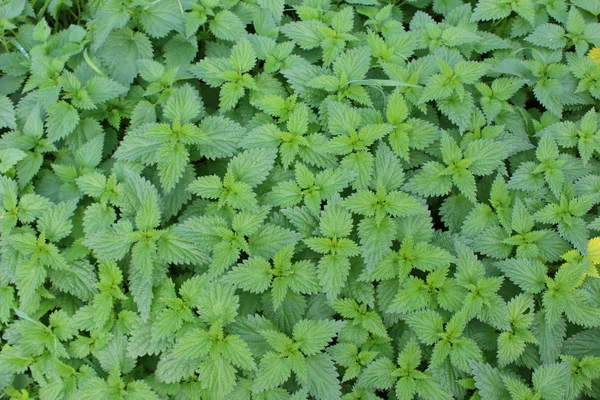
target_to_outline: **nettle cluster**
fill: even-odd
[[[383,399],[560,400],[597,398],[600,388],[600,236],[600,25],[598,0],[339,0],[0,0],[0,391],[10,399],[371,400]]]

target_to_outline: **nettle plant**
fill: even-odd
[[[0,0],[0,398],[24,399],[325,400],[569,400],[597,398],[600,391],[600,107],[600,3],[596,0],[339,0]]]

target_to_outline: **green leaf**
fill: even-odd
[[[282,31],[287,37],[295,42],[301,48],[305,50],[313,49],[321,44],[322,36],[319,28],[326,27],[323,23],[317,20],[308,20],[306,21],[290,22],[282,27]]]
[[[479,361],[472,361],[470,364],[475,382],[475,386],[478,390],[482,398],[488,400],[512,400],[511,395],[505,387],[503,380],[503,376],[499,370],[486,363]]]
[[[270,200],[273,204],[285,207],[290,207],[296,205],[302,201],[303,196],[302,189],[293,181],[285,181],[277,184],[272,190]]]
[[[343,77],[349,81],[360,85],[370,68],[370,63],[371,53],[368,47],[361,47],[349,50],[337,58],[333,66],[334,73],[339,77]]]
[[[91,101],[96,105],[115,98],[124,94],[127,92],[127,88],[114,80],[104,77],[94,76],[87,81],[85,88],[89,95]]]
[[[170,121],[178,121],[181,123],[193,122],[204,114],[204,106],[196,91],[188,83],[175,89],[165,104],[164,109],[164,114]]]
[[[499,335],[498,340],[498,358],[501,365],[506,365],[514,361],[522,354],[525,349],[525,343],[522,339],[515,335],[509,332],[504,332]]]
[[[417,389],[417,384],[414,378],[410,377],[401,377],[398,381],[395,389],[397,398],[403,400],[408,400],[413,398]]]
[[[539,293],[546,288],[546,275],[548,271],[546,266],[538,260],[534,260],[523,258],[516,259],[509,259],[497,263],[498,266],[509,279],[520,287],[523,291],[535,294]]]
[[[246,342],[236,335],[230,335],[225,338],[224,343],[223,356],[227,361],[240,368],[247,370],[256,370],[256,365],[253,359],[251,351]]]
[[[276,20],[280,21],[283,14],[285,5],[283,0],[259,0],[258,3],[260,7],[271,12]]]
[[[344,324],[338,321],[326,320],[315,321],[307,320],[301,320],[295,324],[293,331],[294,340],[299,344],[299,348],[305,355],[310,356],[317,354],[329,343]]]
[[[420,341],[425,344],[432,345],[438,341],[443,330],[443,321],[441,316],[436,311],[424,311],[405,316],[405,319],[407,323],[416,333]]]
[[[14,299],[14,289],[8,285],[4,287],[0,287],[0,297],[2,300],[0,308],[0,320],[4,323],[8,323],[11,312],[11,308],[15,306]]]
[[[195,180],[188,186],[188,190],[197,195],[205,198],[212,199],[217,199],[220,197],[223,190],[223,185],[219,176],[215,175],[209,175],[200,177]]]
[[[240,73],[247,72],[253,68],[256,62],[256,58],[255,53],[249,41],[245,39],[239,41],[233,46],[230,59],[231,60],[231,64],[234,70]]]
[[[202,134],[199,144],[199,152],[204,156],[210,159],[229,157],[235,154],[238,144],[240,140],[246,132],[244,128],[239,124],[227,118],[220,116],[210,116],[203,119],[199,127]]]
[[[287,245],[295,244],[300,240],[301,235],[294,231],[290,230],[274,225],[266,224],[257,231],[249,240],[249,245],[250,255],[254,256],[254,255],[267,258],[273,256],[278,251]]]
[[[556,361],[563,347],[564,340],[566,335],[566,324],[564,318],[558,318],[554,324],[549,324],[544,314],[545,313],[538,313],[534,321],[534,328],[533,332],[539,343],[539,351],[541,360],[546,364],[550,364]]]
[[[138,211],[136,217],[136,225],[139,231],[147,231],[156,228],[160,223],[160,211],[156,202],[152,197],[147,197],[149,198],[144,199],[140,209]]]
[[[378,225],[374,218],[365,218],[359,223],[358,230],[362,255],[367,265],[371,268],[377,264],[391,248],[393,238],[395,237],[395,229],[393,220],[389,218],[384,218]]]
[[[269,352],[262,357],[259,367],[256,378],[253,383],[253,392],[257,393],[264,392],[265,390],[277,387],[287,381],[291,374],[291,364],[288,359],[274,352]]]
[[[396,379],[393,375],[396,369],[396,367],[390,359],[386,358],[381,358],[369,364],[359,379],[359,384],[366,387],[381,389],[389,389],[395,384]]]
[[[322,233],[326,236],[331,238],[335,237],[339,238],[349,236],[352,230],[352,217],[350,213],[339,207],[333,206],[327,206],[321,216],[319,226]]]
[[[213,323],[217,321],[221,321],[225,325],[233,322],[238,313],[239,303],[239,298],[235,295],[235,291],[233,287],[229,285],[215,284],[211,284],[202,292],[198,300],[198,308],[204,311],[200,318],[207,323]]]
[[[404,217],[423,213],[425,209],[421,203],[405,193],[398,191],[391,191],[386,197],[387,206],[386,207],[386,212],[390,215],[396,217]]]
[[[45,235],[48,240],[56,242],[70,234],[72,227],[71,218],[75,211],[77,205],[73,202],[63,202],[49,208],[38,220],[38,229]]]
[[[230,41],[237,41],[242,35],[246,34],[245,24],[242,21],[236,14],[228,10],[220,10],[214,17],[209,26],[212,33],[219,39]]]
[[[216,399],[225,399],[228,394],[233,390],[236,381],[235,368],[224,360],[223,358],[208,358],[201,363],[199,369],[199,379],[202,385],[202,388],[206,390],[209,396]]]
[[[133,399],[138,400],[159,400],[159,397],[151,388],[145,381],[138,380],[128,383],[127,388],[127,396]]]
[[[336,399],[341,397],[341,387],[335,365],[328,355],[321,353],[306,358],[306,364],[308,380],[308,390],[315,398],[326,399]]]
[[[175,225],[170,230],[163,232],[158,241],[158,253],[161,259],[166,262],[182,264],[197,265],[203,265],[208,264],[209,260],[208,254],[206,248],[200,248],[196,243],[197,233],[189,230],[185,225]]]
[[[378,200],[376,194],[372,192],[368,191],[360,191],[355,193],[344,201],[345,207],[354,212],[360,214],[367,216],[374,216],[377,210],[377,204]]]
[[[48,140],[54,142],[69,135],[74,131],[78,124],[80,119],[78,112],[72,105],[64,101],[59,101],[49,106],[48,111],[48,116],[46,120],[46,128],[48,132]]]
[[[346,257],[336,254],[329,254],[331,255],[326,255],[320,260],[317,272],[320,283],[328,297],[331,299],[335,298],[341,291],[344,287],[350,270],[350,262]]]
[[[143,8],[143,11],[140,16],[140,21],[145,31],[152,37],[158,38],[166,36],[171,30],[175,30],[181,32],[183,31],[183,25],[181,5],[175,0],[159,0],[151,3],[147,6]]]
[[[153,285],[152,274],[154,269],[154,265],[156,261],[156,246],[152,241],[137,242],[132,249],[132,259],[129,279],[131,292],[136,303],[142,319],[146,320],[149,318],[153,295]]]
[[[46,271],[40,263],[34,260],[29,260],[20,264],[16,274],[16,286],[18,291],[21,308],[22,307],[26,309],[33,308],[33,305],[36,300],[37,291],[40,286],[45,282],[47,275]]]
[[[505,18],[509,16],[511,12],[511,3],[502,3],[492,0],[482,0],[478,2],[471,19],[477,21],[484,21],[495,20]]]
[[[271,266],[268,261],[260,257],[252,257],[232,269],[226,277],[228,281],[245,290],[255,293],[261,293],[266,291],[270,287],[273,276],[271,270]]]
[[[188,164],[189,160],[189,154],[185,146],[180,143],[175,142],[171,142],[162,146],[156,153],[158,170],[161,181],[161,184],[165,192],[170,192],[181,179]]]
[[[454,69],[454,73],[462,83],[467,84],[472,84],[476,82],[484,75],[488,68],[485,64],[480,63],[476,62],[460,62],[455,65]]]
[[[464,154],[465,158],[471,160],[472,162],[469,169],[472,173],[479,176],[491,174],[501,166],[504,160],[508,155],[507,149],[501,144],[490,140],[482,139],[468,144]]]
[[[407,184],[407,188],[414,193],[426,196],[441,196],[446,194],[452,189],[452,181],[451,177],[445,174],[445,168],[442,164],[435,162],[429,162],[424,164],[420,172],[411,179]]]
[[[233,158],[228,165],[228,169],[233,175],[237,181],[244,182],[252,187],[256,186],[264,181],[273,167],[276,155],[275,151],[252,149],[250,150],[246,150]]]
[[[245,92],[244,87],[239,84],[235,82],[227,82],[222,86],[219,94],[220,108],[224,110],[228,110],[234,108],[237,104],[240,99],[244,96]]]
[[[570,368],[569,364],[563,363],[561,364],[553,364],[540,366],[534,371],[532,379],[533,385],[536,391],[545,399],[552,400],[565,398],[570,380]]]
[[[3,95],[0,95],[0,128],[4,128],[7,127],[11,129],[16,129],[17,125],[16,126],[15,110],[13,104],[9,98]]]
[[[561,49],[566,45],[567,41],[565,37],[565,32],[563,28],[555,24],[547,23],[539,26],[525,39],[533,44],[551,49]]]
[[[449,400],[453,398],[452,394],[450,393],[444,388],[434,379],[425,379],[417,382],[417,393],[424,398],[428,400],[435,400],[440,399]]]
[[[159,361],[156,371],[156,376],[161,382],[170,383],[174,383],[184,378],[187,378],[193,375],[198,368],[198,365],[196,361],[185,361],[170,354]]]
[[[15,166],[20,160],[24,159],[28,155],[23,151],[16,149],[10,148],[8,149],[4,149],[0,150],[0,173],[5,173]]]
[[[96,253],[99,257],[117,261],[123,258],[128,253],[133,241],[132,235],[133,231],[133,227],[131,223],[127,221],[121,221],[110,229],[92,234],[85,238],[84,243],[87,246]]]
[[[208,332],[200,329],[196,329],[189,332],[178,340],[173,349],[173,355],[182,360],[200,359],[208,354],[212,346],[211,338]]]

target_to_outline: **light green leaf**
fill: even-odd
[[[235,41],[246,33],[245,25],[236,14],[228,10],[222,10],[218,12],[210,23],[210,31],[219,39],[230,41]]]
[[[0,94],[0,128],[7,127],[11,129],[16,129],[16,125],[15,110],[12,101],[6,96]]]
[[[71,134],[78,125],[80,117],[76,109],[68,103],[64,101],[59,101],[49,106],[48,111],[48,116],[46,120],[46,126],[48,133],[48,140],[54,142]]]

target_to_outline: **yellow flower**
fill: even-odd
[[[593,48],[589,51],[588,56],[594,61],[596,65],[600,67],[600,47],[597,47]]]

